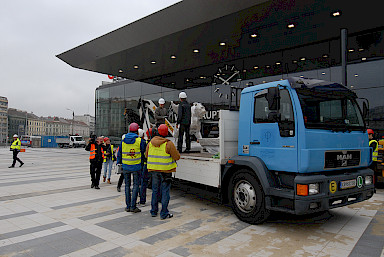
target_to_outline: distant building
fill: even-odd
[[[91,134],[95,134],[95,117],[88,114],[84,114],[83,116],[77,115],[74,116],[75,121],[79,121],[83,122],[89,126],[89,133],[86,135],[83,136],[89,136]]]
[[[71,132],[71,122],[63,118],[57,117],[50,117],[50,116],[44,118],[45,122],[45,131],[46,135],[53,136],[68,136]]]
[[[6,97],[1,97],[0,95],[0,144],[2,144],[7,143],[8,129],[8,101]]]
[[[25,111],[20,110],[12,108],[8,108],[8,134],[9,138],[12,138],[14,134],[16,134],[20,136],[22,135],[26,135],[27,131],[28,118],[27,115],[29,114]]]
[[[45,120],[41,117],[39,117],[32,113],[28,113],[27,116],[28,123],[27,128],[27,135],[40,136],[46,135],[45,134]]]
[[[85,137],[89,137],[90,133],[90,128],[86,123],[81,121],[77,121],[75,120],[73,124],[73,134],[78,135]],[[71,123],[71,127],[72,125],[72,120],[71,120],[67,122],[69,122]],[[72,132],[72,128],[71,129],[71,134]]]

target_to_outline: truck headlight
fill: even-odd
[[[369,175],[370,176],[365,176],[365,185],[372,185],[373,183],[373,177]]]
[[[314,184],[309,184],[309,195],[314,195],[319,193],[319,183],[312,183]]]

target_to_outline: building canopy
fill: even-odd
[[[350,1],[321,0],[277,0],[273,1],[257,0],[185,0],[58,55],[59,58],[73,67],[177,89],[206,85],[223,81],[218,74],[226,72],[233,73],[232,79],[248,79],[255,75],[260,64],[276,66],[285,74],[294,69],[295,61],[306,55],[316,55],[320,58],[326,58],[331,46],[327,44],[311,50],[305,46],[340,37],[340,30],[347,27],[349,35],[380,26],[380,8],[373,8],[381,2],[359,3],[358,7]],[[278,51],[296,48],[295,54],[282,57]]]

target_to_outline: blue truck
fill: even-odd
[[[220,158],[216,159],[202,154],[182,154],[175,177],[181,179],[218,188],[223,202],[229,202],[235,214],[240,220],[253,224],[264,223],[272,210],[299,215],[319,212],[367,200],[374,195],[373,172],[368,167],[372,159],[372,152],[370,148],[364,120],[367,114],[367,105],[361,110],[357,102],[357,94],[340,84],[319,80],[293,77],[285,80],[252,86],[242,90],[239,111],[221,110],[219,122],[219,140]]]

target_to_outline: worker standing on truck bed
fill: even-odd
[[[147,146],[145,154],[147,158],[147,165],[148,171],[152,173],[152,191],[151,210],[150,212],[152,217],[156,217],[158,212],[158,202],[159,191],[161,191],[161,200],[162,208],[160,214],[160,218],[163,219],[172,218],[173,214],[169,213],[168,206],[170,198],[170,191],[172,176],[172,172],[176,172],[176,168],[177,166],[176,161],[180,159],[180,153],[176,149],[172,141],[165,138],[168,134],[168,128],[165,124],[161,124],[158,128],[158,134],[161,136],[155,136]]]
[[[136,206],[137,197],[139,190],[139,174],[142,168],[141,160],[142,160],[141,156],[145,153],[146,146],[145,141],[141,139],[138,135],[139,125],[136,123],[131,123],[129,127],[130,132],[126,134],[120,145],[119,150],[117,156],[117,164],[122,164],[123,174],[124,174],[125,186],[126,206],[125,211],[137,213],[142,211]],[[133,178],[133,182],[132,195],[131,193],[131,173]]]
[[[17,156],[20,151],[21,147],[21,141],[19,139],[17,134],[16,133],[13,137],[14,140],[10,147],[10,151],[14,152],[13,153],[13,162],[11,166],[8,167],[10,168],[14,168],[17,160],[20,164],[19,168],[20,167],[24,165],[24,164]]]
[[[190,134],[191,116],[191,107],[189,103],[187,101],[187,96],[185,92],[181,92],[179,95],[180,103],[178,109],[178,113],[176,125],[176,128],[179,128],[179,135],[177,145],[177,149],[180,153],[182,152],[183,138],[184,133],[185,133],[186,141],[186,147],[185,152],[189,152],[191,148]]]
[[[373,153],[372,154],[372,162],[370,166],[368,167],[371,168],[374,172],[374,178],[375,184],[377,181],[377,167],[378,149],[378,142],[373,138],[374,134],[374,131],[371,129],[367,129],[368,136],[370,141],[369,140],[369,145],[372,149]]]
[[[156,122],[156,127],[157,127],[162,124],[165,124],[165,119],[167,116],[167,109],[164,107],[165,101],[163,98],[158,99],[159,107],[156,108],[154,116],[155,116]]]

